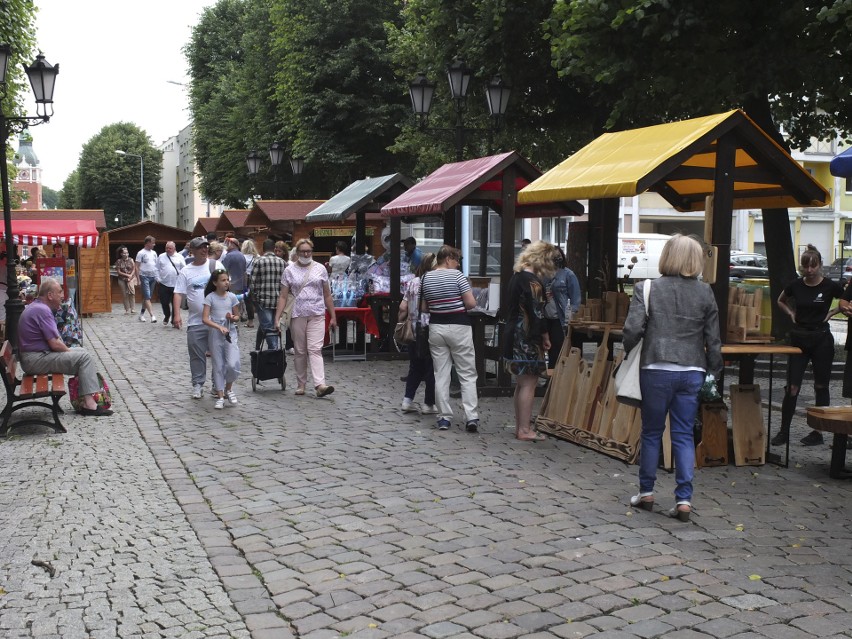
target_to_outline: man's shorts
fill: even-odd
[[[142,288],[143,298],[145,300],[150,300],[152,295],[152,291],[154,286],[156,282],[156,276],[150,276],[140,275],[139,279],[140,279]]]

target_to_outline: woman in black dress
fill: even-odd
[[[799,392],[808,363],[812,364],[816,407],[830,405],[829,385],[831,369],[834,356],[834,340],[829,328],[828,319],[839,311],[831,308],[833,300],[841,298],[843,291],[840,284],[822,276],[822,254],[810,243],[800,259],[801,277],[789,284],[778,298],[778,308],[790,315],[794,322],[794,327],[790,332],[790,344],[802,349],[802,354],[791,356],[788,368],[787,381],[781,412],[782,420],[779,432],[771,441],[771,445],[780,445],[789,441],[789,430],[796,407]],[[802,439],[801,443],[806,446],[823,444],[822,434],[814,430]]]
[[[539,378],[546,374],[547,362],[545,354],[551,346],[547,323],[544,316],[545,294],[543,279],[552,278],[555,271],[555,259],[559,255],[555,246],[541,241],[530,244],[519,256],[508,289],[507,333],[504,340],[504,365],[509,373],[516,376],[514,399],[516,426],[516,438],[523,441],[534,441],[546,438],[532,430],[531,420],[535,389]]]

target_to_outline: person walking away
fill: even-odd
[[[435,373],[436,397],[439,413],[437,427],[440,431],[450,429],[453,412],[449,401],[451,369],[455,366],[461,388],[466,432],[477,432],[480,423],[478,411],[477,376],[471,322],[466,311],[475,308],[476,304],[469,281],[458,269],[461,262],[461,252],[455,247],[444,245],[438,251],[435,269],[423,275],[421,282],[425,309],[430,313],[429,342]]]
[[[787,383],[781,409],[781,427],[771,442],[772,446],[786,444],[789,440],[789,432],[800,389],[808,363],[812,364],[816,406],[830,406],[829,382],[834,354],[834,340],[827,320],[839,310],[830,308],[834,299],[842,298],[843,290],[839,283],[822,276],[822,257],[814,245],[809,244],[800,259],[800,271],[803,275],[791,283],[783,290],[777,301],[779,309],[793,318],[794,326],[790,331],[790,344],[801,349],[803,354],[790,356],[787,374]],[[823,437],[820,432],[813,430],[800,441],[805,447],[823,444]]]
[[[136,259],[138,276],[142,287],[143,298],[143,302],[139,317],[139,322],[145,322],[145,310],[149,313],[152,323],[156,323],[157,319],[153,312],[153,308],[151,299],[155,284],[157,280],[157,254],[154,250],[155,238],[149,235],[144,239],[144,247],[137,254]]]
[[[279,349],[280,337],[274,330],[277,324],[273,324],[273,320],[280,290],[282,275],[288,263],[275,253],[275,241],[271,239],[266,239],[262,246],[264,254],[254,260],[249,280],[250,293],[256,310],[259,324],[256,339],[255,350],[260,349],[261,341],[265,337],[268,349]]]
[[[236,294],[242,297],[245,291],[246,285],[246,274],[247,264],[244,255],[241,253],[239,241],[234,237],[230,237],[226,239],[225,245],[228,250],[220,260],[228,272],[231,280],[231,290]],[[241,311],[239,319],[243,321],[248,319]]]
[[[231,406],[236,406],[239,402],[233,390],[233,384],[240,375],[240,356],[236,324],[239,320],[239,302],[236,295],[229,290],[231,280],[226,269],[215,269],[211,275],[205,290],[204,306],[202,320],[208,328],[208,348],[211,354],[212,373],[214,390],[217,398],[214,405],[214,409],[223,409],[226,401]]]
[[[413,236],[402,240],[403,250],[404,250],[409,267],[410,273],[416,273],[420,265],[423,258],[423,253],[416,245],[416,240]]]
[[[243,304],[247,318],[246,328],[254,328],[254,319],[255,315],[254,306],[250,293],[250,276],[252,271],[255,258],[259,257],[254,241],[249,238],[242,243],[241,250],[246,262],[245,293],[243,300]]]
[[[561,248],[555,246],[558,256],[555,261],[556,270],[552,278],[544,282],[548,301],[545,308],[551,347],[548,353],[549,364],[551,368],[555,367],[561,353],[571,315],[579,309],[582,296],[578,279],[574,272],[567,267],[565,256]],[[548,313],[547,309],[551,309],[552,313]]]
[[[335,245],[336,254],[330,258],[329,263],[332,279],[339,277],[344,277],[349,267],[351,260],[347,253],[348,247],[346,241],[340,240]]]
[[[676,503],[667,515],[688,522],[692,508],[693,482],[695,460],[694,425],[699,403],[698,394],[708,372],[718,379],[723,367],[717,305],[710,285],[697,280],[703,269],[704,253],[702,245],[692,237],[676,234],[663,247],[659,261],[660,278],[637,283],[623,330],[623,347],[628,354],[644,338],[640,360],[641,416],[641,447],[639,465],[639,493],[629,499],[632,506],[652,511],[654,503],[654,489],[662,439],[668,415],[675,463]],[[650,285],[648,308],[644,302],[644,289]]]
[[[209,244],[205,238],[195,237],[190,244],[194,260],[180,271],[175,286],[173,300],[173,324],[178,330],[182,327],[181,302],[185,297],[188,306],[187,339],[193,399],[201,399],[207,371],[208,329],[203,322],[204,290],[214,270],[223,268],[222,264],[208,259]]]
[[[119,287],[122,291],[122,299],[125,315],[135,315],[135,289],[137,278],[136,263],[133,259],[129,257],[129,252],[126,246],[120,245],[116,251],[116,261],[114,265],[117,274]]]
[[[406,383],[406,388],[401,407],[402,412],[417,412],[417,407],[413,401],[417,390],[421,382],[425,382],[424,404],[420,411],[422,415],[432,415],[438,413],[435,395],[435,377],[431,353],[427,353],[424,357],[420,357],[413,343],[409,343],[408,350],[410,363],[408,373],[405,379]],[[412,325],[412,333],[421,313],[419,304],[422,276],[433,269],[435,263],[435,254],[427,253],[423,257],[414,278],[409,281],[405,296],[400,306],[399,311],[398,321],[407,321]]]
[[[176,246],[174,242],[170,241],[165,244],[165,252],[157,257],[157,270],[158,292],[163,313],[163,325],[167,327],[172,316],[172,301],[174,293],[174,287],[179,273],[186,265],[185,261],[181,255],[176,252]]]
[[[329,314],[329,331],[337,326],[335,310],[328,281],[328,273],[325,267],[312,259],[313,243],[307,239],[299,239],[295,245],[297,261],[290,264],[284,271],[274,317],[274,326],[279,324],[291,290],[295,297],[290,324],[294,348],[294,361],[297,379],[296,395],[304,395],[307,381],[307,370],[309,362],[317,398],[333,393],[334,387],[325,383],[322,349],[325,333],[325,312]]]
[[[546,352],[551,348],[548,323],[544,313],[545,301],[545,287],[543,281],[553,277],[559,255],[557,247],[544,242],[538,241],[531,244],[519,254],[508,288],[506,335],[504,341],[504,365],[508,373],[516,376],[514,399],[516,428],[515,433],[516,438],[523,441],[534,441],[546,439],[544,435],[536,434],[531,425],[531,420],[535,391],[539,378],[547,374]]]

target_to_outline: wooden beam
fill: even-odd
[[[717,139],[717,146],[713,203],[713,212],[711,238],[711,243],[717,249],[716,282],[712,286],[718,307],[720,336],[723,342],[726,338],[727,318],[727,305],[729,285],[731,229],[732,222],[735,154],[737,148],[733,133],[729,132]]]

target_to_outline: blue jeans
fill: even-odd
[[[256,301],[254,307],[258,322],[258,327],[256,341],[256,350],[259,350],[264,334],[268,349],[275,349],[279,348],[279,335],[276,333],[266,332],[273,329],[274,311],[274,307],[271,309],[265,307]]]
[[[152,295],[152,291],[155,283],[156,283],[156,276],[150,276],[140,275],[139,278],[141,283],[143,296],[143,300],[150,300]]]
[[[675,496],[678,501],[691,501],[693,490],[692,484],[695,460],[694,425],[699,403],[698,393],[706,375],[700,371],[674,371],[642,369],[640,373],[640,386],[642,394],[641,415],[642,419],[641,448],[639,464],[640,493],[653,493],[667,413],[669,417],[675,466],[676,484]]]

